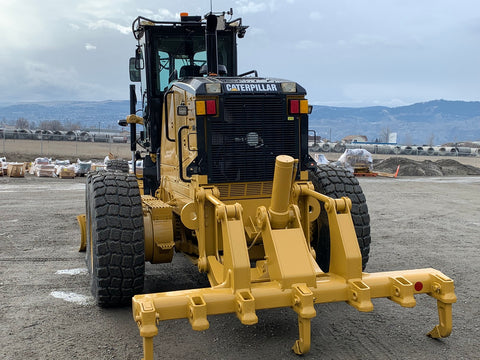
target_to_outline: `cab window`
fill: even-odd
[[[204,33],[198,34],[186,34],[183,33],[158,36],[156,40],[156,46],[154,70],[155,78],[155,88],[157,95],[165,91],[171,81],[180,78],[195,76],[200,76],[200,69],[206,62],[205,38]],[[228,75],[233,73],[232,40],[231,36],[218,36],[218,44],[219,64],[226,65]]]

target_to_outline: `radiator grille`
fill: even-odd
[[[289,155],[295,158],[299,158],[298,131],[298,120],[287,120],[286,107],[283,97],[230,97],[223,100],[223,115],[220,120],[209,120],[207,126],[208,141],[209,147],[208,151],[209,182],[214,183],[260,181],[272,181],[276,155]]]
[[[249,198],[255,198],[270,197],[272,192],[272,182],[262,182],[240,183],[230,183],[214,184],[219,189],[220,193],[220,199],[231,199],[248,197]]]

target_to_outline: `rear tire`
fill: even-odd
[[[145,267],[144,252],[144,231],[142,207],[137,181],[134,176],[119,172],[109,172],[102,171],[89,174],[86,182],[87,216],[87,266],[91,275],[91,291],[98,305],[104,307],[125,305],[131,303],[131,297],[143,291]]]
[[[351,214],[362,257],[362,269],[364,269],[368,261],[371,241],[370,232],[370,219],[365,197],[358,181],[352,173],[345,169],[326,164],[317,165],[314,170],[309,171],[309,178],[312,182],[316,191],[333,198],[349,197],[352,202]],[[327,213],[321,204],[322,211],[316,221],[312,222],[312,239],[311,241],[316,253],[316,259],[321,269],[325,272],[329,272],[330,256],[330,237]]]
[[[110,171],[115,171],[117,170],[123,172],[128,173],[129,169],[128,162],[125,160],[117,159],[113,159],[111,160],[107,160],[106,163],[106,169]]]

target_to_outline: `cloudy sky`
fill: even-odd
[[[213,0],[213,11],[223,11],[233,7],[235,17],[242,16],[244,24],[250,26],[244,39],[239,39],[239,72],[257,69],[260,75],[284,78],[297,81],[307,89],[310,103],[323,105],[356,106],[384,105],[397,106],[436,99],[480,101],[480,2],[476,0],[339,0]],[[157,20],[178,20],[180,12],[203,15],[210,10],[210,0],[161,1],[157,0],[0,0],[0,103],[32,101],[128,99],[128,58],[134,54],[135,41],[131,32],[131,23],[138,14]]]

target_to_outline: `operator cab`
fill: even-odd
[[[190,16],[186,13],[181,13],[181,22],[156,22],[139,16],[133,23],[135,37],[138,41],[136,56],[136,61],[130,61],[131,81],[142,79],[142,90],[148,99],[153,98],[162,98],[172,81],[193,77],[200,77],[208,75],[206,36],[206,24],[200,16]],[[226,22],[223,14],[213,16],[216,18],[216,44],[211,46],[216,48],[210,51],[216,53],[211,55],[218,59],[218,66],[216,75],[225,76],[237,76],[237,68],[236,36],[243,37],[248,26],[241,25],[241,19]],[[134,74],[142,71],[141,77]]]
[[[194,175],[205,175],[210,183],[271,181],[276,155],[287,154],[301,161],[299,170],[305,170],[313,161],[308,155],[308,102],[305,98],[306,92],[300,85],[285,80],[269,78],[260,78],[255,70],[239,75],[237,71],[237,37],[242,38],[247,28],[240,19],[227,21],[224,15],[232,15],[231,11],[226,13],[206,15],[204,20],[199,16],[190,16],[182,14],[180,22],[158,22],[139,17],[133,23],[134,36],[138,41],[135,59],[130,60],[131,81],[141,80],[143,130],[135,141],[150,154],[145,156],[143,174],[146,193],[154,193],[159,184],[163,166],[178,167],[180,180],[186,182]],[[165,161],[164,153],[177,153],[179,163]],[[175,148],[183,136],[189,144],[185,149]],[[195,136],[195,146],[190,146],[190,142]],[[185,130],[183,134],[179,133],[181,126]],[[193,102],[194,108],[187,107]],[[193,156],[191,148],[195,148]]]

